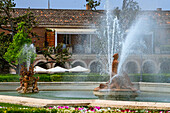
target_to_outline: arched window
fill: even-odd
[[[48,69],[47,65],[43,62],[41,61],[37,63],[36,66],[43,67],[41,68]]]
[[[90,67],[91,73],[100,73],[102,70],[102,64],[99,62],[95,62],[91,63]]]
[[[142,69],[143,67],[143,73],[155,73],[156,72],[155,68],[156,70],[155,65],[152,61],[148,61],[144,63]]]
[[[59,66],[65,68],[65,66],[59,63],[57,63],[53,66],[55,67]]]
[[[80,66],[85,67],[84,63],[83,63],[79,61],[76,62],[72,64],[72,68],[78,66]]]
[[[132,61],[131,61],[127,63],[125,69],[126,72],[130,74],[131,73],[138,73],[138,67],[136,63]]]
[[[162,63],[161,62],[160,71],[162,73],[170,73],[170,61],[166,61]]]

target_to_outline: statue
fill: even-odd
[[[119,64],[118,57],[118,53],[117,53],[113,55],[114,61],[113,59],[112,66],[112,77],[117,74],[118,62]]]
[[[37,85],[37,81],[39,80],[39,76],[38,78],[34,77],[33,78],[34,73],[34,69],[32,68],[34,68],[32,64],[29,68],[29,70],[27,70],[27,68],[23,66],[21,67],[20,74],[21,76],[19,80],[20,80],[20,86],[17,88],[15,89],[20,93],[38,93],[39,91]]]
[[[132,91],[137,91],[135,90],[137,89],[133,88],[133,84],[131,83],[130,78],[129,78],[127,73],[125,72],[119,73],[122,75],[118,75],[117,73],[118,63],[119,63],[118,58],[118,53],[117,53],[113,55],[114,61],[113,59],[112,66],[112,71],[111,75],[112,77],[110,78],[112,79],[107,82],[105,83],[107,84],[100,84],[98,88],[97,86],[94,90],[94,91],[98,91],[102,89],[109,89],[114,90],[116,89],[117,91],[120,90],[122,91],[122,89],[128,89]]]

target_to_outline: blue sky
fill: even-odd
[[[85,9],[86,0],[50,0],[50,7],[53,9]],[[170,0],[136,0],[139,4],[143,11],[144,10],[155,10],[157,8],[162,8],[164,10],[170,10]],[[38,8],[47,9],[48,7],[48,0],[14,0],[15,4],[16,2],[16,7],[19,8],[28,8],[28,7],[32,8],[36,8],[40,9]],[[122,1],[124,0],[110,0],[112,3],[114,8],[115,7],[121,7]],[[105,1],[107,0],[101,0],[101,5],[96,9],[104,9]]]

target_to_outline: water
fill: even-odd
[[[78,99],[76,100],[83,99],[97,99],[99,98],[93,95],[93,91],[40,91],[39,93],[25,94],[21,94],[15,91],[9,91],[7,92],[0,92],[0,95],[16,96],[25,97],[37,98],[44,99],[60,100],[65,100]]]
[[[119,60],[118,70],[118,74],[120,74],[122,70],[123,71],[127,71],[122,68],[126,60],[133,55],[134,55],[140,59],[142,59],[142,56],[147,55],[153,54],[153,49],[152,44],[153,46],[153,41],[150,42],[151,38],[154,38],[152,37],[148,37],[148,39],[146,39],[145,35],[148,35],[153,33],[152,28],[156,26],[154,26],[153,25],[154,21],[150,19],[149,18],[145,15],[140,15],[136,21],[129,30],[126,37],[125,36],[125,40],[122,45],[122,48]],[[152,67],[148,67],[148,69],[150,68]],[[149,19],[145,19],[147,20],[144,19],[147,18]],[[156,25],[156,23],[154,24],[155,25]]]
[[[40,91],[39,93],[29,94],[22,94],[18,93],[15,91],[10,91],[6,92],[0,92],[0,95],[16,96],[25,97],[38,98],[42,99],[59,100],[71,100],[75,99],[73,100],[94,99],[100,99],[97,96],[93,95],[93,91]],[[133,100],[129,100],[129,101],[133,101],[150,102],[170,102],[170,95],[167,93],[160,93],[156,92],[158,93],[150,92],[141,92],[140,95]]]
[[[98,29],[98,37],[97,42],[99,43],[95,44],[98,46],[94,49],[98,49],[98,55],[97,57],[99,61],[103,64],[103,70],[100,70],[104,73],[106,73],[111,76],[109,77],[111,78],[112,69],[112,65],[113,57],[114,54],[119,52],[121,47],[121,39],[122,37],[120,33],[121,31],[120,32],[119,22],[118,18],[114,15],[113,16],[113,11],[112,2],[114,2],[110,0],[106,0],[105,4],[105,8],[106,14],[101,20],[101,22]]]
[[[35,48],[33,44],[25,44],[21,50],[19,60],[19,64],[21,64],[25,63],[25,64],[27,68],[27,70],[28,72],[31,62],[32,64],[36,56],[36,53]]]

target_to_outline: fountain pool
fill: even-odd
[[[22,94],[15,91],[15,88],[17,88],[19,83],[0,83],[0,95],[4,95],[20,97],[27,97],[43,99],[58,100],[85,100],[83,99],[88,100],[94,99],[96,100],[101,99],[105,99],[110,100],[109,98],[105,98],[105,95],[107,95],[107,93],[106,91],[102,98],[98,98],[100,97],[94,95],[93,89],[99,85],[101,83],[97,82],[60,82],[46,83],[40,82],[38,83],[39,89],[39,93],[29,94]],[[141,82],[137,83],[134,83],[136,87],[138,86],[140,90],[139,96],[132,100],[128,100],[129,101],[133,101],[152,102],[170,102],[170,94],[169,96],[170,90],[170,84],[168,83],[154,83]],[[110,99],[113,100],[119,100],[117,99]],[[123,100],[126,101],[128,101],[127,100]]]
[[[95,99],[100,99],[92,93],[94,92],[92,91],[40,91],[39,93],[31,94],[22,94],[18,93],[15,91],[4,91],[2,92],[1,90],[0,95],[13,96],[22,97],[26,97],[42,99],[59,100],[84,100],[84,99],[88,100]],[[141,92],[140,95],[133,100],[128,100],[128,101],[146,102],[165,102],[169,103],[170,101],[170,95],[168,93],[164,93],[156,92],[158,93],[150,92]],[[127,101],[127,100],[123,100],[123,101]],[[107,100],[109,100],[108,97]],[[106,93],[105,95],[107,95]],[[104,100],[104,97],[103,98]],[[112,99],[113,101],[113,98]]]

